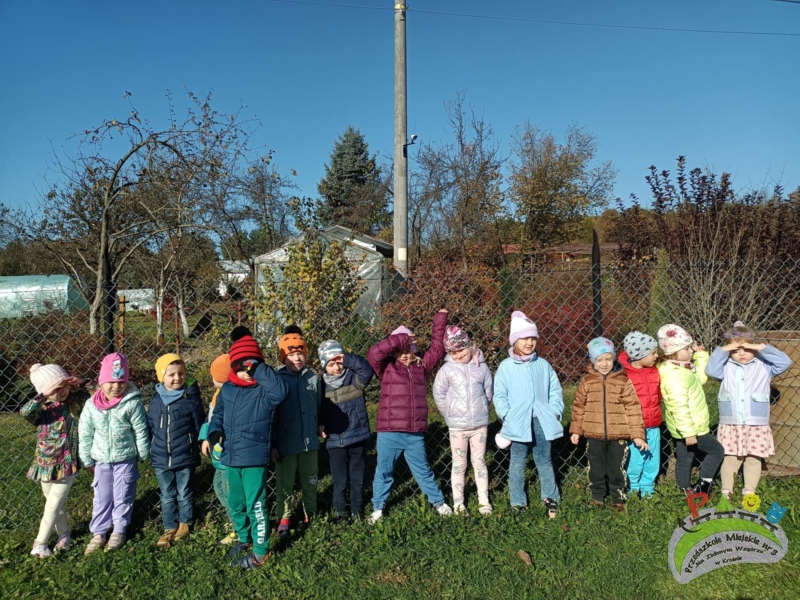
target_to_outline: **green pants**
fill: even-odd
[[[314,450],[284,457],[281,461],[276,464],[277,492],[277,511],[279,518],[290,519],[292,512],[291,498],[296,477],[299,471],[300,482],[302,493],[302,501],[305,514],[308,517],[316,513],[317,507],[318,452]]]
[[[228,501],[234,524],[240,543],[253,543],[253,549],[256,554],[266,554],[269,546],[269,526],[267,500],[267,467],[247,467],[241,468],[227,467],[225,471],[228,484]]]

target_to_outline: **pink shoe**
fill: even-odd
[[[73,544],[73,540],[69,532],[66,532],[60,535],[54,547],[54,551],[58,552],[66,550]]]

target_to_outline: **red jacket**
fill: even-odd
[[[658,427],[662,422],[660,379],[659,373],[656,366],[638,369],[632,366],[627,353],[623,351],[618,355],[618,360],[625,370],[629,379],[633,384],[642,407],[645,428]]]
[[[447,313],[437,313],[434,317],[431,344],[421,361],[414,362],[408,367],[396,363],[392,355],[397,351],[407,351],[410,337],[406,334],[392,335],[370,348],[367,357],[380,382],[381,394],[377,417],[377,432],[401,432],[414,433],[427,431],[428,423],[427,381],[436,365],[445,354],[443,340],[447,322]]]

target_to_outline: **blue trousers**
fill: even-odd
[[[532,451],[540,483],[540,492],[542,500],[549,499],[560,501],[560,494],[556,483],[551,454],[551,443],[546,438],[538,418],[534,417],[531,424],[533,437],[533,442],[512,442],[509,471],[509,480],[510,502],[512,506],[527,507],[527,495],[525,487],[525,471],[528,454]]]
[[[156,476],[159,484],[162,508],[162,518],[165,529],[177,529],[179,523],[193,525],[193,512],[194,496],[193,483],[195,467],[188,467],[183,469],[167,470],[156,469]]]
[[[636,491],[643,497],[652,496],[660,465],[661,432],[658,427],[646,428],[646,442],[650,448],[646,451],[640,451],[631,441],[627,471],[631,491]]]
[[[423,433],[385,432],[378,432],[377,437],[377,464],[373,484],[373,497],[372,502],[374,510],[382,510],[389,495],[394,479],[394,471],[397,460],[403,455],[418,485],[429,501],[436,507],[444,504],[445,498],[435,479],[434,475],[428,463]]]

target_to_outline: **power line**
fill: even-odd
[[[786,37],[800,37],[800,33],[768,32],[731,30],[695,29],[685,28],[629,25],[609,24],[571,21],[549,20],[515,17],[463,13],[407,8],[408,12],[433,15],[501,21],[570,26],[616,29],[641,30],[651,31],[705,34],[736,35]],[[394,7],[384,6],[358,5],[308,0],[271,0],[275,2],[309,5],[372,10],[393,11]]]

